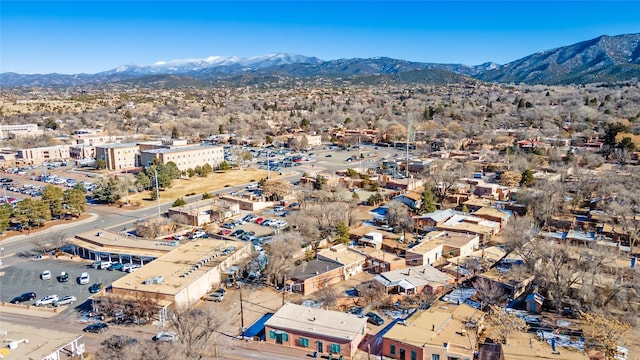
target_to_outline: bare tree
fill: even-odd
[[[211,311],[195,308],[193,309],[177,309],[169,314],[169,321],[168,328],[175,332],[177,337],[179,356],[186,359],[201,359],[210,358],[212,353],[217,351],[217,333],[222,322],[222,317],[220,313],[215,313]]]
[[[586,347],[603,351],[607,359],[614,359],[617,354],[617,350],[618,346],[622,345],[626,334],[631,330],[631,325],[623,322],[615,318],[594,313],[582,313],[583,323],[587,325],[582,328]]]
[[[278,235],[274,240],[265,246],[265,248],[268,258],[268,262],[265,270],[268,276],[268,282],[275,285],[278,283],[278,277],[282,277],[282,280],[294,266],[295,259],[302,257],[301,235],[299,233],[292,232],[284,234]]]
[[[473,282],[473,287],[476,289],[478,298],[482,303],[484,305],[498,305],[502,303],[506,298],[506,294],[504,290],[501,285],[495,282],[490,281],[484,278],[479,278]]]
[[[509,337],[513,332],[520,331],[526,331],[527,327],[526,322],[522,319],[513,314],[505,312],[501,307],[494,305],[490,305],[490,310],[486,318],[488,328],[487,330],[492,337],[495,336],[497,341],[507,344]]]

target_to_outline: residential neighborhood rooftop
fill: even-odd
[[[308,307],[291,303],[287,303],[274,314],[265,324],[268,327],[273,327],[281,329],[286,329],[314,334],[319,334],[346,340],[351,340],[361,333],[366,324],[366,318],[361,318],[356,315],[341,312]]]

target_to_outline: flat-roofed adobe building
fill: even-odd
[[[445,306],[433,306],[428,310],[421,310],[417,312],[402,323],[397,323],[383,336],[382,345],[382,355],[386,358],[412,360],[447,360],[451,359],[466,360],[473,360],[475,348],[472,340],[467,335],[467,325],[472,323],[480,327],[484,313],[465,304],[457,305],[448,304]]]
[[[407,295],[423,293],[427,295],[432,295],[441,293],[449,286],[454,284],[455,280],[451,275],[441,272],[428,264],[420,266],[385,272],[375,276],[375,280],[382,284],[385,288],[387,293],[398,293]]]
[[[322,259],[335,262],[343,266],[343,276],[345,280],[350,278],[353,276],[363,272],[367,257],[367,256],[357,251],[342,244],[339,244],[319,252],[318,255],[318,259]]]
[[[334,311],[308,307],[291,303],[288,303],[278,310],[265,324],[266,341],[273,344],[277,344],[294,348],[307,349],[311,352],[317,351],[320,356],[331,353],[335,360],[341,356],[347,359],[352,359],[355,355],[358,345],[367,333],[366,318],[361,318],[355,315]]]
[[[406,250],[406,261],[408,266],[414,266],[428,264],[433,265],[444,257],[448,258],[458,256],[469,256],[474,250],[478,248],[480,239],[478,235],[444,231],[434,231],[426,234],[422,241],[417,245]]]
[[[7,321],[0,321],[0,331],[2,335],[3,346],[0,350],[0,359],[33,360],[53,360],[66,359],[75,356],[81,357],[85,350],[84,344],[81,340],[83,336],[78,334],[64,331],[57,329],[54,331],[47,329],[12,323]]]
[[[112,293],[125,296],[136,296],[145,295],[162,303],[171,304],[175,307],[186,307],[194,305],[216,285],[221,283],[223,272],[248,255],[251,250],[251,243],[228,240],[218,240],[209,238],[190,241],[174,248],[169,252],[137,270],[113,282],[112,287]]]
[[[174,162],[180,171],[208,164],[216,170],[224,160],[224,150],[222,146],[204,145],[197,145],[195,146],[190,146],[170,148],[161,148],[145,150],[141,151],[140,156],[140,162],[142,166],[148,166],[156,158],[164,164],[170,162]]]

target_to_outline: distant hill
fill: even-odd
[[[326,61],[313,57],[280,53],[248,58],[214,56],[210,58],[163,61],[147,66],[127,65],[95,74],[78,74],[74,75],[46,74],[25,75],[13,73],[0,73],[0,87],[36,86],[67,86],[113,84],[156,87],[207,86],[242,84],[251,85],[287,83],[293,79],[312,79],[323,78],[354,83],[381,84],[422,83],[436,85],[444,83],[465,83],[471,81],[470,77],[486,82],[540,84],[577,84],[627,81],[640,78],[640,34],[627,34],[616,36],[605,36],[571,45],[537,53],[504,65],[500,65],[490,62],[479,65],[444,64],[415,62],[384,57],[330,60]]]
[[[572,83],[581,84],[599,82],[613,82],[629,80],[633,78],[640,79],[640,33],[615,36],[601,36],[597,38],[572,45],[539,52],[515,61],[484,72],[476,76],[480,80],[502,83],[554,84],[568,84]]]

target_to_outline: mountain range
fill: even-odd
[[[473,66],[458,64],[448,64],[413,62],[385,57],[330,60],[326,61],[313,57],[280,53],[248,58],[214,56],[204,59],[189,59],[160,62],[146,66],[124,65],[114,69],[94,74],[31,74],[0,73],[0,87],[36,86],[71,86],[95,84],[134,83],[138,85],[175,86],[212,85],[220,82],[255,83],[266,81],[278,81],[284,78],[331,78],[363,83],[396,83],[419,82],[431,84],[441,84],[480,81],[502,83],[548,84],[578,84],[640,80],[640,34],[626,34],[616,36],[603,36],[571,45],[539,52],[503,65],[490,62]]]

